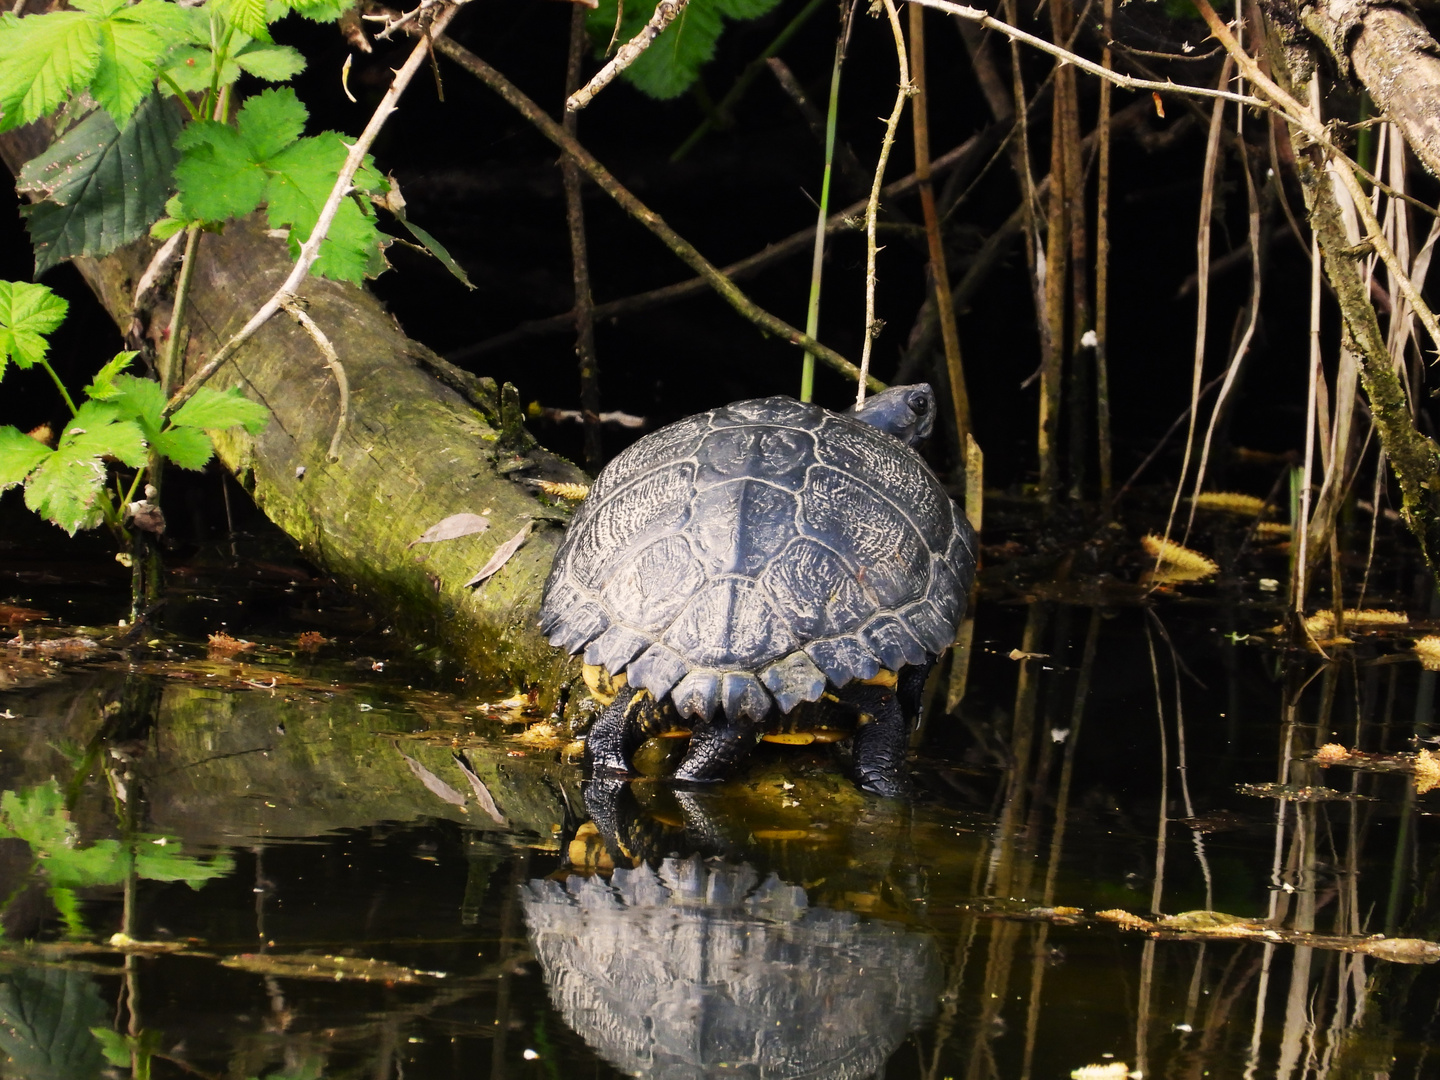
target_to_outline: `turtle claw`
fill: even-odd
[[[586,738],[585,749],[585,762],[592,774],[619,777],[632,775],[629,759],[634,747],[630,744],[634,741],[628,721],[629,706],[637,691],[634,687],[626,686],[620,690],[611,704],[605,708],[595,720]]]
[[[708,783],[719,780],[750,752],[755,742],[754,732],[739,724],[729,724],[722,718],[713,723],[697,724],[684,757],[673,775],[675,781]]]

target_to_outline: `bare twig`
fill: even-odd
[[[1108,369],[1109,201],[1111,151],[1111,82],[1102,78],[1099,89],[1099,102],[1096,134],[1098,145],[1095,274],[1095,340],[1094,353],[1097,402],[1096,414],[1100,495],[1102,506],[1109,508],[1113,486],[1113,474]],[[1103,0],[1103,32],[1106,43],[1102,51],[1102,66],[1108,70],[1112,68],[1113,0]],[[1073,743],[1066,748],[1066,762],[1068,767],[1073,751]],[[1062,788],[1068,790],[1068,783],[1062,778]],[[1093,651],[1087,638],[1087,650]]]
[[[328,197],[308,238],[302,246],[295,265],[283,284],[243,327],[226,342],[167,402],[165,413],[171,413],[182,404],[291,298],[312,267],[343,199],[347,197],[355,174],[386,121],[396,110],[398,100],[427,58],[430,47],[429,41],[422,39],[399,70],[363,132],[349,151]],[[438,38],[459,9],[459,3],[443,3],[429,29]]]
[[[566,113],[575,112],[587,106],[594,97],[635,61],[686,7],[688,0],[660,0],[645,27],[617,51],[616,55],[595,74],[587,84],[569,95],[565,104]]]
[[[1182,94],[1203,97],[1219,98],[1263,109],[1271,108],[1270,103],[1262,99],[1229,91],[1156,80],[1137,79],[1106,68],[1082,56],[992,17],[982,9],[952,3],[947,0],[915,0],[913,1],[979,24],[1003,34],[1013,41],[1019,41],[1126,89]]]
[[[435,47],[482,81],[533,124],[545,137],[574,159],[591,180],[702,277],[709,286],[746,318],[762,329],[816,355],[818,359],[850,378],[860,379],[860,369],[839,354],[755,304],[735,284],[627,189],[596,159],[533,101],[485,61],[447,37],[436,34]],[[884,389],[884,384],[870,377],[867,385],[870,390]]]
[[[305,309],[301,301],[292,296],[282,301],[282,306],[306,331],[320,351],[336,380],[339,396],[339,412],[335,430],[328,451],[328,460],[335,462],[339,460],[339,444],[348,421],[350,400],[350,388],[345,370],[332,343]]]

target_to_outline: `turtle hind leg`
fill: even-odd
[[[720,779],[749,754],[756,742],[754,726],[746,723],[731,723],[721,714],[712,722],[701,722],[696,724],[686,753],[674,775],[675,780],[691,782],[708,782]]]
[[[918,665],[903,669],[895,689],[879,686],[860,686],[849,692],[842,691],[841,697],[860,710],[859,722],[852,740],[855,783],[864,791],[884,797],[902,797],[909,793],[909,780],[906,767],[910,732],[920,707],[925,680],[932,665]]]
[[[632,704],[641,692],[636,687],[626,686],[621,688],[612,702],[596,718],[586,736],[585,762],[593,773],[612,775],[625,775],[631,772],[630,759],[641,740],[635,726],[631,721]]]

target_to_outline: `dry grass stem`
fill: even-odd
[[[568,96],[565,105],[566,113],[572,113],[584,108],[607,86],[628,67],[635,62],[662,32],[684,11],[689,0],[660,0],[647,24],[628,42],[585,85]]]

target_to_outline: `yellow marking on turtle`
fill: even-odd
[[[656,738],[688,738],[692,736],[692,730],[688,728],[680,727],[659,733]]]
[[[810,745],[816,741],[816,733],[809,731],[800,732],[772,732],[762,735],[762,741],[784,745]]]
[[[612,704],[616,696],[628,683],[627,673],[623,671],[613,677],[602,666],[585,664],[582,669],[583,679],[593,695],[600,703],[606,706]]]
[[[883,669],[872,677],[867,679],[859,680],[862,685],[875,685],[893,688],[897,685],[898,679],[898,672],[887,669]]]

